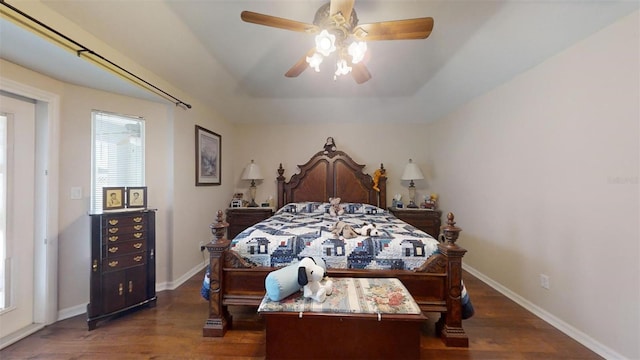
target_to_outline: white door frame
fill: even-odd
[[[0,89],[15,94],[36,100],[36,147],[35,151],[36,161],[35,197],[42,200],[36,200],[35,232],[34,305],[34,322],[43,326],[51,324],[58,320],[58,203],[59,166],[60,96],[52,93],[4,78],[0,78]]]

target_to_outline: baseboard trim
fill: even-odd
[[[41,323],[34,323],[23,328],[4,337],[0,338],[0,350],[42,329],[46,326]]]
[[[80,315],[86,313],[86,310],[87,304],[80,304],[82,305],[78,305],[71,307],[59,310],[58,312],[58,316],[57,321],[58,321],[66,319]]]
[[[188,280],[203,270],[208,264],[208,262],[204,262],[197,265],[179,278],[174,281],[168,282],[163,284],[162,289],[156,291],[167,290],[174,290]],[[157,284],[156,288],[159,289],[159,287]]]
[[[503,286],[469,265],[463,263],[463,269],[500,293],[551,325],[596,353],[606,359],[626,359],[625,357],[606,346],[579,330],[563,321],[557,317]],[[470,294],[472,300],[474,294]]]

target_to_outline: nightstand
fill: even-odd
[[[244,207],[240,208],[228,208],[226,211],[226,220],[229,225],[227,231],[227,237],[230,241],[241,232],[250,226],[270,217],[273,215],[273,208],[269,207]]]
[[[387,209],[398,218],[429,234],[437,239],[440,232],[442,211],[440,210],[405,208],[401,209],[390,207]]]

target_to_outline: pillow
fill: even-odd
[[[328,209],[328,203],[316,202],[297,202],[295,203],[289,203],[282,207],[278,212],[295,213],[303,214],[306,213],[325,213]]]
[[[298,283],[298,263],[296,263],[289,265],[269,273],[265,279],[265,287],[268,298],[273,301],[279,301],[300,290],[301,287]]]
[[[381,214],[385,213],[385,210],[373,205],[361,203],[341,203],[340,206],[344,209],[346,214]]]

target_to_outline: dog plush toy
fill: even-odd
[[[339,237],[341,236],[347,239],[356,238],[359,234],[352,228],[353,227],[342,221],[338,221],[330,230],[335,236]]]
[[[345,210],[339,205],[341,200],[341,198],[337,197],[335,198],[329,198],[330,208],[329,207],[329,212],[332,217],[335,217],[344,214]]]
[[[364,236],[376,237],[381,235],[379,230],[376,228],[375,224],[369,224],[365,222],[361,227],[355,230],[359,235]]]
[[[298,284],[303,287],[303,296],[306,298],[310,298],[318,302],[324,302],[327,295],[331,295],[332,291],[332,280],[327,279],[323,282],[325,275],[325,268],[317,264],[313,258],[309,257],[305,257],[299,262],[298,269]]]

